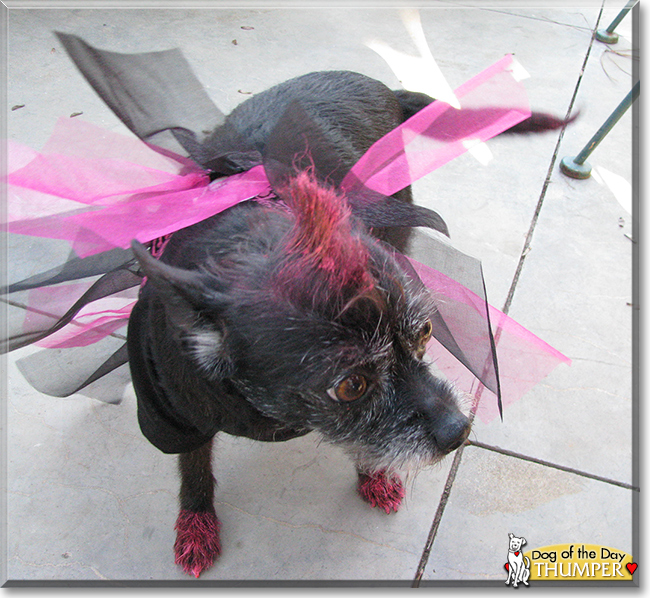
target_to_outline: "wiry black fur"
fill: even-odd
[[[349,235],[366,249],[368,275],[375,283],[371,289],[355,288],[330,292],[332,274],[311,265],[295,280],[280,277],[288,262],[287,241],[297,228],[297,213],[279,204],[248,202],[173,235],[159,262],[151,257],[141,245],[133,246],[147,280],[130,320],[128,342],[132,375],[138,399],[139,419],[144,434],[163,452],[181,452],[181,508],[195,512],[212,511],[211,439],[218,431],[264,441],[284,440],[314,431],[346,449],[362,472],[392,471],[404,465],[432,463],[462,444],[469,431],[469,421],[458,409],[458,393],[450,384],[433,376],[422,360],[422,335],[434,306],[427,292],[408,278],[389,251],[376,241],[378,237],[404,250],[408,231],[387,228],[368,232],[360,222],[351,217]],[[306,74],[249,99],[233,111],[225,123],[263,153],[272,131],[288,105],[296,99],[336,151],[343,171],[350,169],[371,145],[432,99],[407,92],[394,93],[380,82],[349,71]],[[362,375],[369,386],[363,397],[351,402],[340,401],[331,390],[352,374]],[[412,201],[409,188],[395,195],[404,202]]]

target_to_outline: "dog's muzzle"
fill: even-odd
[[[447,454],[459,448],[466,440],[471,429],[471,422],[460,410],[458,406],[460,397],[458,392],[452,384],[442,379],[433,376],[426,365],[420,363],[410,367],[403,379],[404,383],[402,389],[408,395],[415,406],[418,419],[425,427],[428,436],[434,440],[436,446],[440,453]]]

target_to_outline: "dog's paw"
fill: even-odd
[[[206,512],[195,512],[181,509],[175,527],[177,535],[174,547],[176,564],[181,566],[186,573],[191,574],[198,578],[202,571],[210,567],[221,552],[219,537],[219,522],[214,511]]]
[[[372,474],[359,473],[358,491],[361,497],[373,507],[381,508],[390,514],[391,510],[397,512],[405,495],[405,491],[402,483],[400,479],[396,477],[387,477],[385,471],[379,471]]]

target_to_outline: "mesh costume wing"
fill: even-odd
[[[297,103],[290,104],[270,137],[263,155],[244,141],[210,99],[179,50],[129,55],[97,50],[74,35],[57,34],[81,73],[139,140],[108,132],[76,119],[60,120],[50,141],[40,153],[18,146],[10,147],[8,234],[27,235],[69,245],[70,253],[59,266],[10,283],[3,293],[12,304],[26,308],[26,317],[11,330],[6,345],[9,350],[33,343],[49,348],[47,355],[37,354],[21,359],[18,367],[38,390],[58,396],[72,394],[128,360],[122,336],[142,278],[128,246],[133,238],[150,243],[244,201],[271,195],[297,169],[307,167],[298,157],[308,160],[328,181],[345,192],[355,214],[369,226],[407,226],[434,229],[434,235],[415,234],[415,259],[395,254],[414,278],[431,288],[440,299],[434,329],[436,363],[450,378],[460,380],[469,372],[469,386],[477,379],[501,400],[503,376],[515,382],[507,388],[520,395],[565,358],[488,304],[480,262],[456,250],[445,238],[446,226],[439,214],[420,206],[403,205],[391,195],[469,149],[530,116],[524,89],[511,75],[511,58],[507,56],[457,90],[461,111],[441,102],[432,103],[375,143],[352,169],[341,169],[335,153]],[[70,355],[104,343],[107,347],[102,358],[71,360]],[[42,376],[44,366],[67,375]]]

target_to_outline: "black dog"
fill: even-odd
[[[327,440],[344,448],[357,465],[360,495],[376,507],[396,511],[405,493],[397,472],[400,468],[432,464],[465,443],[471,424],[458,407],[460,394],[451,384],[432,375],[422,359],[432,330],[430,318],[436,307],[425,288],[413,281],[387,246],[377,241],[377,236],[402,251],[407,243],[407,229],[379,228],[371,232],[352,214],[346,199],[307,168],[287,180],[283,188],[275,190],[281,201],[247,202],[173,235],[158,261],[138,242],[132,246],[147,279],[130,319],[128,337],[130,366],[138,401],[138,416],[143,433],[163,452],[180,453],[180,512],[177,523],[176,562],[196,577],[219,555],[218,521],[213,507],[214,483],[211,467],[212,438],[219,432],[265,441],[282,441],[316,431]],[[349,169],[373,143],[432,100],[421,94],[394,92],[379,82],[351,72],[324,72],[301,76],[249,99],[233,111],[225,123],[262,152],[276,124],[290,103],[297,100],[337,153],[342,169]],[[554,128],[563,122],[543,117],[518,127],[522,130]],[[409,187],[395,196],[408,203],[412,201]]]

